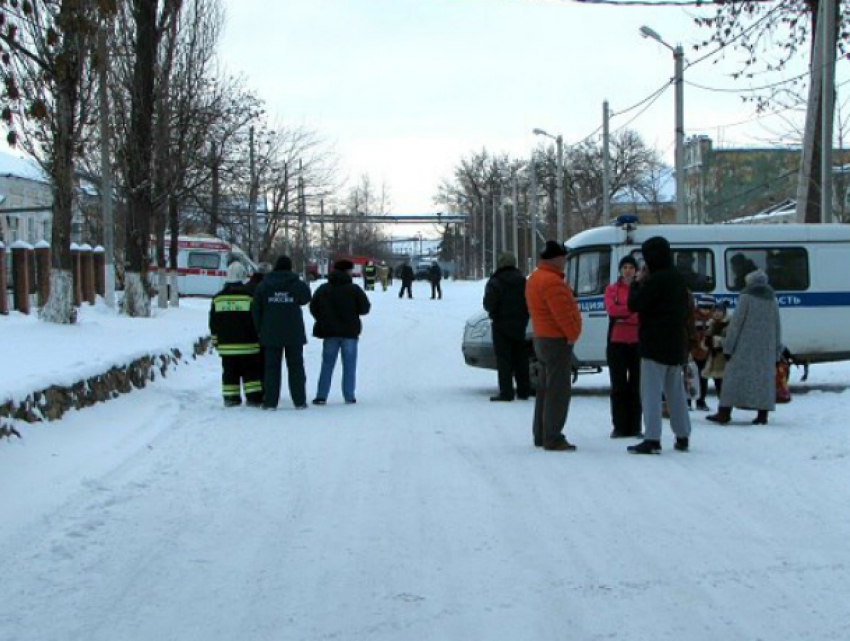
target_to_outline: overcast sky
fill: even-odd
[[[449,177],[462,156],[481,149],[527,156],[540,139],[530,133],[535,126],[562,135],[567,144],[577,142],[601,126],[603,101],[607,98],[614,113],[632,106],[659,89],[674,73],[672,53],[661,44],[639,36],[639,27],[649,25],[672,45],[683,43],[688,61],[702,57],[689,46],[710,35],[693,24],[694,8],[587,5],[551,0],[223,0],[228,18],[220,54],[227,71],[244,74],[250,86],[266,101],[273,117],[284,123],[309,127],[334,143],[345,174],[353,183],[362,173],[389,187],[395,214],[437,212],[432,199],[442,178]],[[685,86],[685,135],[706,134],[723,143],[762,144],[776,136],[761,122],[728,127],[752,117],[754,107],[743,104],[738,94],[707,91]],[[672,165],[674,136],[674,95],[672,87],[630,125]],[[746,87],[730,79],[735,53],[715,57],[686,70],[686,81],[718,88]],[[641,110],[637,109],[612,119],[612,129],[622,126]]]

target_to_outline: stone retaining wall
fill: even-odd
[[[150,355],[138,359],[122,367],[114,367],[105,373],[82,380],[70,386],[53,386],[30,394],[22,401],[8,401],[0,406],[0,417],[15,419],[31,423],[56,420],[72,409],[79,409],[112,399],[136,389],[144,388],[148,382],[153,381],[159,376],[166,377],[169,370],[176,368],[181,362],[188,363],[179,349],[172,349],[170,352]],[[193,346],[192,360],[210,352],[211,338],[207,336],[198,339]]]

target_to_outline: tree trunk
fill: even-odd
[[[62,40],[62,49],[56,60],[55,95],[55,124],[51,159],[49,165],[52,181],[53,202],[52,213],[51,265],[52,269],[50,295],[40,314],[41,319],[54,323],[71,324],[76,323],[76,311],[73,305],[71,269],[72,261],[70,248],[71,240],[71,226],[74,202],[74,155],[77,137],[75,115],[79,100],[79,89],[82,78],[82,65],[79,55],[80,35],[71,33]],[[73,18],[73,3],[63,2],[58,20],[60,24],[68,24]]]
[[[136,23],[136,57],[134,65],[128,168],[128,208],[124,313],[132,317],[145,317],[151,315],[149,289],[147,285],[147,275],[152,207],[152,136],[154,83],[157,43],[156,21],[158,0],[134,0],[133,11]]]

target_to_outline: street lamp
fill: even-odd
[[[564,169],[563,146],[563,139],[561,135],[554,136],[539,128],[535,128],[532,134],[545,136],[555,140],[557,149],[557,228],[557,240],[562,243],[565,239],[564,232],[564,188],[563,179]]]
[[[641,26],[639,32],[643,37],[655,40],[673,52],[675,67],[674,79],[675,83],[675,162],[677,201],[676,222],[681,223],[686,223],[687,219],[685,207],[684,152],[684,132],[683,83],[683,65],[684,55],[681,45],[673,47],[663,40],[659,34],[647,26]]]

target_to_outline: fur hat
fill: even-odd
[[[335,262],[333,268],[337,271],[348,271],[354,269],[354,264],[350,260],[342,259]]]
[[[544,249],[540,254],[540,258],[545,259],[552,259],[557,257],[566,256],[567,252],[563,245],[553,240],[547,240]]]
[[[762,269],[757,269],[748,273],[745,278],[745,282],[747,286],[754,285],[768,285],[768,276]]]
[[[240,283],[244,281],[247,275],[245,267],[239,261],[235,261],[228,266],[225,282],[230,283]]]
[[[628,264],[632,266],[636,269],[638,268],[637,259],[632,255],[630,254],[623,257],[619,262],[618,267],[618,271],[622,269],[624,265]]]
[[[509,252],[503,252],[498,255],[497,267],[500,268],[512,267],[516,267],[517,263],[516,257],[513,253]]]
[[[274,271],[291,271],[292,267],[292,262],[291,258],[285,255],[280,255],[275,264]]]

